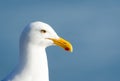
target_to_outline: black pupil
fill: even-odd
[[[41,30],[42,33],[46,33],[46,30]]]

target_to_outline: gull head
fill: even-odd
[[[41,46],[46,48],[47,47],[52,45],[56,45],[61,47],[67,51],[73,52],[72,51],[72,47],[71,43],[64,39],[58,36],[57,34],[51,26],[45,23],[38,21],[34,22],[33,22],[27,25],[24,29],[21,35],[20,39],[20,43],[24,44],[28,43]]]

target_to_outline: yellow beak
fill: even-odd
[[[53,41],[55,45],[62,47],[64,50],[72,52],[73,50],[71,43],[66,40],[62,38],[56,39],[52,38],[48,38]]]

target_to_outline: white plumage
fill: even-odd
[[[49,81],[49,77],[48,66],[46,53],[45,48],[52,45],[57,45],[63,48],[68,51],[72,51],[72,45],[70,43],[63,39],[59,37],[53,29],[47,24],[42,22],[36,21],[38,22],[33,22],[26,26],[23,31],[20,37],[20,48],[19,46],[20,54],[19,63],[17,67],[3,80],[1,81]]]

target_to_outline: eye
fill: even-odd
[[[42,33],[46,33],[46,30],[43,29],[39,31]]]

